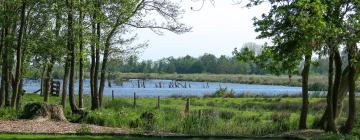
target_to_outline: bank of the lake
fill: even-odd
[[[220,89],[224,89],[237,95],[249,94],[260,95],[270,95],[268,96],[287,94],[293,94],[293,95],[301,93],[301,87],[284,86],[276,85],[269,85],[247,84],[234,83],[212,82],[179,81],[158,79],[148,79],[144,80],[140,79],[131,79],[118,83],[112,83],[110,87],[107,83],[104,89],[104,96],[111,96],[114,92],[114,96],[123,97],[132,97],[135,92],[137,96],[146,97],[154,97],[161,96],[159,97],[180,96],[199,96],[199,97],[213,93]],[[39,91],[41,82],[40,80],[24,80],[23,84],[23,89],[28,92],[32,92]],[[83,88],[84,94],[90,93],[90,79],[85,79],[83,83],[84,87]],[[77,91],[79,84],[77,80],[74,85]],[[58,78],[59,83],[62,84],[62,80]]]
[[[126,79],[166,79],[171,80],[188,81],[211,82],[224,82],[235,83],[250,84],[273,85],[296,86],[301,86],[301,76],[294,75],[289,79],[289,75],[282,75],[278,76],[274,75],[254,75],[232,74],[209,74],[205,73],[195,74],[175,74],[145,73],[116,73],[111,75],[112,79],[116,81],[120,82]],[[326,89],[325,87],[327,84],[327,77],[323,75],[311,75],[309,80],[310,88],[317,89]]]
[[[115,98],[114,100],[110,97],[105,97],[103,108],[94,111],[90,111],[84,118],[70,113],[69,105],[66,106],[65,114],[68,120],[75,122],[86,124],[92,124],[111,127],[118,127],[132,130],[138,134],[142,134],[148,132],[168,132],[196,136],[245,136],[249,137],[260,136],[276,135],[297,130],[301,103],[301,98],[297,97],[248,97],[244,96],[243,98],[215,98],[191,97],[189,101],[189,111],[185,112],[186,98],[182,97],[168,97],[160,98],[159,103],[159,108],[157,108],[158,98],[137,98],[134,106],[134,99],[127,97]],[[312,124],[320,119],[326,104],[326,98],[311,97],[308,118],[308,127],[311,128]],[[0,118],[8,120],[16,119],[22,112],[9,109],[2,109],[0,112]],[[23,98],[23,104],[42,101],[42,97],[34,94],[25,94]],[[345,122],[346,118],[347,106],[344,106],[342,114],[337,122],[339,126]],[[351,137],[356,137],[360,136],[360,127],[357,123]],[[59,97],[50,97],[50,103],[57,104],[61,101]],[[90,99],[87,95],[85,98],[85,108],[87,111],[90,107],[89,103]]]

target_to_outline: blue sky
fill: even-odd
[[[254,42],[260,44],[262,44],[269,40],[260,40],[256,39],[257,34],[254,30],[252,17],[260,17],[262,13],[268,12],[269,8],[267,4],[256,7],[250,8],[243,7],[248,2],[244,0],[241,4],[233,5],[232,0],[216,0],[215,6],[208,2],[203,7],[200,11],[194,11],[189,8],[194,7],[200,7],[202,2],[192,2],[192,0],[173,0],[179,2],[186,11],[183,17],[182,21],[193,28],[192,32],[179,35],[169,32],[165,32],[164,35],[160,36],[147,29],[140,29],[136,30],[140,41],[148,41],[149,46],[139,55],[142,60],[152,59],[153,60],[157,60],[164,57],[174,56],[175,57],[189,55],[197,57],[205,53],[215,54],[216,56],[225,55],[230,56],[235,47],[240,47],[247,42]]]

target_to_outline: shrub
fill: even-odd
[[[86,135],[91,134],[91,130],[89,126],[85,124],[81,124],[79,129],[77,130],[76,131],[77,134],[80,135]]]
[[[228,91],[228,89],[226,88],[220,88],[212,94],[210,95],[206,95],[203,97],[217,97],[230,98],[234,98],[235,96],[235,92],[232,90]]]
[[[151,112],[145,112],[141,114],[140,118],[142,121],[142,123],[141,123],[143,127],[146,131],[150,131],[154,129],[155,127],[155,121],[154,114]]]
[[[13,120],[17,119],[17,116],[19,116],[21,112],[22,111],[16,111],[15,109],[9,108],[1,108],[0,111],[0,119],[7,120]]]

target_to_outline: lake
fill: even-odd
[[[163,97],[175,95],[180,96],[202,96],[205,94],[210,94],[214,92],[220,88],[220,87],[225,88],[232,90],[237,94],[245,93],[260,94],[268,95],[291,94],[297,94],[301,93],[301,87],[282,86],[276,85],[266,85],[246,84],[232,83],[210,82],[202,82],[176,81],[176,85],[174,80],[160,80],[156,79],[146,80],[131,79],[120,84],[111,83],[111,87],[108,86],[108,82],[106,82],[104,92],[104,96],[111,96],[112,89],[116,96],[133,96],[133,93],[136,92],[137,96],[144,97],[150,97],[161,96]],[[24,89],[28,92],[32,92],[36,91],[40,89],[40,80],[24,80]],[[90,90],[89,81],[88,79],[84,81],[84,93],[89,94]],[[76,92],[78,88],[78,81],[76,81],[75,85]],[[145,88],[143,87],[143,83],[145,83]],[[60,81],[62,84],[62,80],[57,80]],[[161,82],[161,88],[159,87]],[[186,82],[186,87],[184,86]]]

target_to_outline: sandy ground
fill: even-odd
[[[109,127],[85,124],[74,123],[64,122],[58,122],[47,120],[0,120],[0,133],[12,133],[45,134],[74,134],[78,133],[79,129],[85,126],[90,129],[92,134],[102,134],[121,135],[134,134],[136,133],[128,129]],[[280,134],[272,134],[264,136],[266,137],[300,137],[298,136],[306,137],[320,135],[325,132],[321,130],[311,129],[306,130],[300,130],[282,133]],[[163,132],[148,132],[141,135],[148,136],[185,136],[187,135],[173,133]]]
[[[77,133],[80,128],[86,126],[86,128],[90,128],[91,132],[91,133],[112,134],[130,134],[131,130],[124,129],[120,128],[106,127],[93,125],[83,124],[64,122],[57,122],[46,120],[11,120],[13,121],[3,120],[5,121],[0,121],[0,133],[21,133],[44,134],[48,133],[55,134],[66,134]]]

